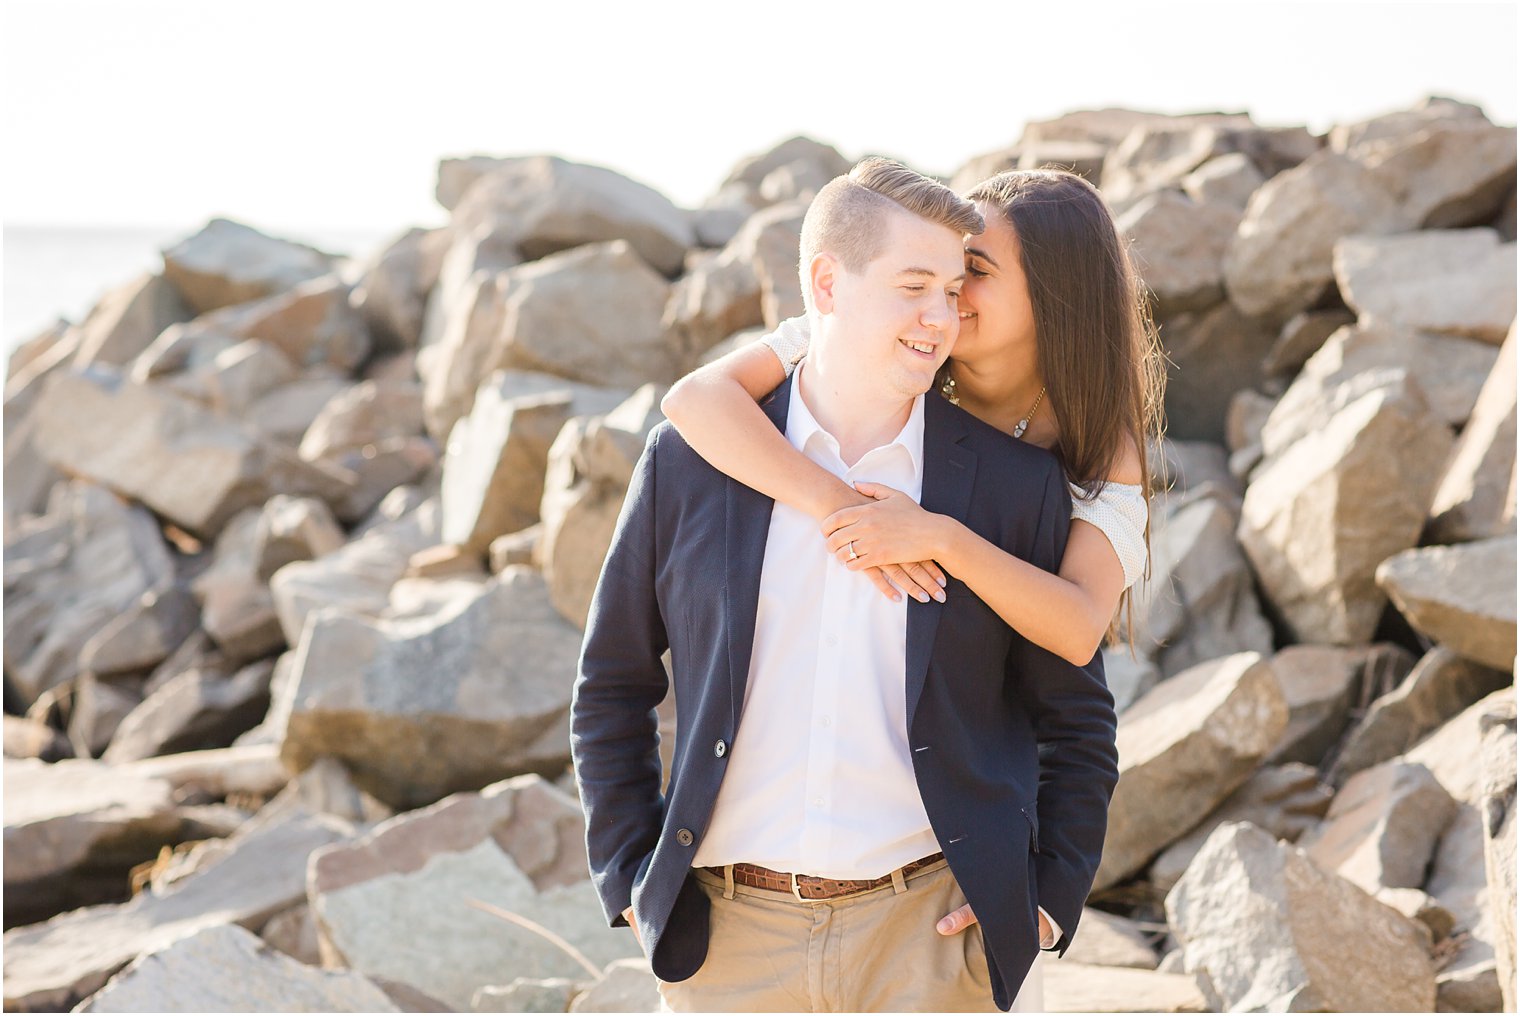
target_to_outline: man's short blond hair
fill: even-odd
[[[958,234],[982,232],[986,224],[974,205],[938,181],[918,173],[893,160],[873,156],[857,163],[847,175],[836,177],[821,189],[806,212],[801,230],[799,268],[805,304],[812,308],[809,266],[817,253],[826,252],[839,260],[848,270],[859,273],[882,252],[885,242],[885,215],[893,208],[904,210],[925,220],[945,226]]]

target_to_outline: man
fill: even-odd
[[[572,753],[584,803],[591,870],[612,926],[633,922],[669,1005],[683,1011],[1007,1010],[1041,945],[1065,951],[1101,855],[1107,805],[1117,775],[1114,708],[1097,659],[1080,669],[1028,643],[952,576],[942,602],[890,601],[828,554],[814,522],[712,470],[666,425],[655,428],[636,470],[591,609],[572,711]],[[811,354],[762,407],[795,447],[848,481],[875,480],[901,489],[1008,550],[1053,572],[1064,549],[1071,507],[1063,473],[1051,454],[1008,438],[937,397],[924,397],[955,338],[964,234],[983,228],[975,209],[939,184],[885,160],[868,160],[822,189],[803,222],[801,269],[813,336]],[[673,682],[678,726],[669,786],[663,797],[655,710]],[[952,936],[935,929],[948,914],[956,931]]]

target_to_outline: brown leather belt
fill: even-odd
[[[893,874],[871,879],[845,880],[780,872],[756,864],[737,863],[733,865],[734,883],[751,887],[789,893],[804,900],[824,900],[871,890],[892,884]],[[943,852],[938,852],[906,864],[901,868],[902,876],[906,877],[931,864],[944,858]],[[724,878],[724,866],[712,866],[704,870]]]

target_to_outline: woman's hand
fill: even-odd
[[[932,561],[939,553],[943,518],[926,511],[903,492],[881,484],[857,483],[856,490],[874,499],[871,503],[843,508],[828,516],[821,526],[831,552],[851,571],[865,571],[885,594],[897,598],[889,589],[894,584],[924,603],[931,597],[943,603],[944,572]]]

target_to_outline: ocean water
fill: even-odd
[[[61,318],[78,323],[102,295],[147,271],[162,271],[161,251],[199,230],[200,226],[88,227],[77,226],[5,225],[3,229],[3,336],[5,355]],[[404,231],[405,226],[387,229],[333,228],[265,232],[309,244],[331,253],[364,257]]]

